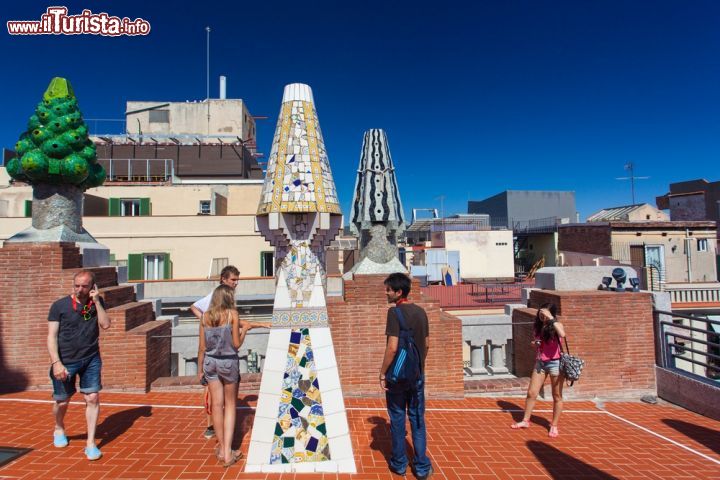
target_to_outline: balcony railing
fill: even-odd
[[[691,303],[716,303],[720,304],[720,283],[706,283],[702,284],[664,284],[664,290],[670,293],[672,304]]]

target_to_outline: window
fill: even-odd
[[[211,213],[211,201],[209,200],[201,200],[199,203],[199,212],[197,212],[201,215],[210,215]]]
[[[169,254],[165,253],[139,253],[128,255],[127,265],[128,269],[128,280],[158,280],[171,278],[172,265],[170,259]]]
[[[220,275],[223,268],[229,265],[229,258],[225,257],[220,258],[213,258],[211,263],[210,274],[208,278],[212,278]]]
[[[169,123],[169,110],[150,110],[149,113],[149,123]]]
[[[708,251],[708,239],[697,239],[697,251],[702,252],[704,252]]]
[[[150,198],[108,198],[108,212],[109,216],[146,216],[150,215]]]
[[[32,200],[25,200],[24,205],[24,216],[27,217],[32,217]]]
[[[264,277],[270,277],[274,276],[274,251],[268,251],[266,252],[261,252],[260,265],[260,275]]]
[[[164,254],[144,254],[144,280],[158,280],[164,278],[165,256]]]
[[[120,199],[120,216],[140,216],[140,199]]]

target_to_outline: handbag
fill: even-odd
[[[570,352],[566,337],[564,337],[565,343],[565,352],[562,348],[562,342],[559,342],[561,351],[560,364],[560,371],[564,374],[566,381],[569,381],[569,386],[573,385],[575,381],[579,380],[582,370],[585,365],[585,361],[578,357],[570,354]]]

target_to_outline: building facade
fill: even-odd
[[[720,221],[720,181],[712,182],[702,179],[698,179],[670,184],[670,191],[664,195],[655,198],[659,209],[669,209],[671,220],[689,220],[693,221],[702,220]]]
[[[707,221],[687,222],[626,222],[614,221],[564,225],[559,226],[558,248],[565,258],[583,258],[572,254],[584,254],[594,256],[597,264],[609,264],[600,262],[602,258],[611,258],[619,263],[647,269],[647,275],[663,284],[717,282],[717,270],[715,260],[717,241],[715,237],[716,223]],[[574,266],[573,262],[565,266]]]
[[[241,99],[213,99],[203,102],[127,102],[125,135],[93,135],[99,162],[104,166],[108,176],[104,185],[85,191],[83,203],[83,223],[87,231],[110,250],[111,261],[118,265],[128,265],[128,280],[154,280],[188,278],[205,278],[216,275],[227,263],[237,266],[243,276],[272,276],[274,272],[273,248],[255,231],[255,212],[261,193],[264,175],[255,151],[255,121]],[[0,241],[29,226],[32,206],[32,187],[16,182],[12,184],[3,167],[0,172]]]
[[[577,221],[574,191],[541,191],[519,190],[508,190],[483,200],[468,202],[468,214],[488,214],[491,219],[492,226],[509,228],[517,232],[549,224],[565,223]]]

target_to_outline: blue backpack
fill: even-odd
[[[401,310],[399,307],[395,307],[395,311],[400,328],[398,340],[398,349],[392,362],[386,373],[386,381],[392,384],[398,384],[407,385],[414,387],[422,374],[422,368],[420,352],[415,342],[412,329],[408,328]]]

